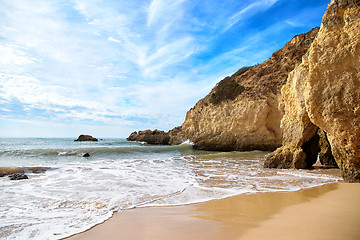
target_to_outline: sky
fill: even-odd
[[[113,0],[0,0],[0,137],[76,137],[81,134],[90,134],[96,137],[127,137],[132,131],[150,129],[169,130],[183,123],[187,111],[209,92],[221,79],[236,72],[239,68],[263,62],[275,51],[283,47],[294,35],[306,32],[319,25],[329,1],[319,0]]]

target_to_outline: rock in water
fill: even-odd
[[[84,153],[82,157],[90,157],[90,154],[89,153],[85,153],[85,155]]]
[[[126,139],[128,141],[137,141],[138,133],[139,132],[135,131],[131,133]]]
[[[149,144],[162,145],[169,145],[170,138],[169,133],[155,129],[156,130],[150,131],[152,130],[148,130],[136,132],[131,133],[130,136],[126,139],[129,141],[136,141],[145,142]]]
[[[19,180],[28,179],[28,177],[23,173],[16,173],[12,174],[8,176],[10,180]]]
[[[281,49],[277,51],[267,60],[261,64],[251,67],[244,67],[230,77],[227,77],[219,83],[205,98],[200,100],[193,108],[188,111],[180,134],[182,139],[189,139],[195,144],[194,147],[199,149],[210,150],[230,151],[235,150],[273,150],[282,145],[282,132],[280,128],[280,121],[283,115],[283,111],[281,103],[280,90],[285,83],[289,72],[293,70],[295,66],[301,63],[302,56],[307,52],[310,45],[318,32],[319,28],[315,28],[307,33],[296,36]]]
[[[303,59],[301,64],[294,69],[289,75],[287,82],[282,89],[281,94],[284,100],[285,112],[281,125],[284,135],[283,146],[270,155],[265,163],[265,167],[294,167],[299,168],[308,167],[316,156],[315,152],[305,151],[304,146],[310,142],[317,134],[318,128],[326,132],[331,148],[332,153],[340,169],[345,180],[351,182],[360,182],[360,57],[360,2],[349,0],[332,0],[323,18],[322,24],[318,35],[312,44],[307,54]],[[297,164],[300,159],[301,164]]]
[[[179,127],[176,127],[168,131],[168,133],[170,137],[169,144],[172,145],[178,145],[184,142],[186,139],[181,138],[181,136],[182,126],[177,126]]]
[[[97,141],[99,140],[95,138],[90,135],[81,135],[78,137],[79,138],[73,141]]]

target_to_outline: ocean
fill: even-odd
[[[328,169],[296,170],[264,169],[262,165],[268,152],[257,151],[247,152],[218,152],[200,151],[193,149],[190,141],[177,146],[156,146],[138,142],[129,142],[124,139],[105,139],[98,142],[76,142],[70,138],[0,138],[0,175],[23,170],[29,179],[13,181],[6,176],[0,177],[0,239],[60,239],[83,231],[110,218],[115,211],[119,212],[136,207],[180,205],[206,201],[246,193],[285,191],[293,191],[341,181],[341,178]],[[83,157],[84,153],[89,153],[91,157]]]

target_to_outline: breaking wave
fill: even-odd
[[[268,153],[259,151],[249,152],[210,152],[194,150],[190,141],[176,146],[155,146],[137,142],[129,142],[117,139],[94,142],[76,143],[71,139],[0,139],[0,187],[2,191],[0,198],[0,238],[9,239],[59,239],[85,230],[111,217],[114,211],[120,211],[135,207],[179,205],[222,198],[238,194],[275,191],[293,191],[339,181],[340,177],[329,173],[334,169],[316,170],[284,170],[263,168],[264,158]],[[25,180],[13,181],[6,177],[2,177],[14,173],[24,173],[29,177]],[[81,157],[85,153],[89,153],[91,157]]]

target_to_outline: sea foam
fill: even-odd
[[[174,146],[153,146],[134,142],[130,143],[123,140],[107,140],[95,143],[75,143],[70,139],[52,139],[37,140],[33,144],[30,139],[17,140],[3,145],[0,151],[0,171],[20,170],[26,173],[30,179],[11,182],[7,177],[0,178],[1,197],[0,214],[0,238],[9,239],[59,239],[85,230],[109,218],[115,212],[137,207],[179,205],[211,200],[246,193],[277,191],[295,191],[301,189],[338,181],[342,179],[323,171],[263,169],[263,162],[267,152],[240,152],[218,153],[193,150],[190,143]],[[83,152],[91,152],[88,159],[78,155]]]

